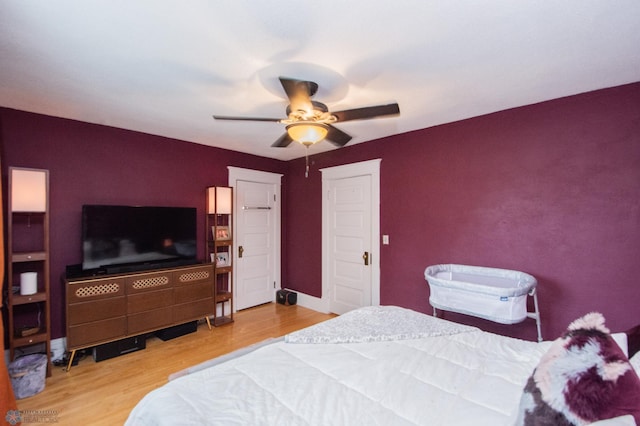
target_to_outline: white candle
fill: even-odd
[[[20,295],[31,295],[37,293],[37,272],[26,272],[20,274]]]

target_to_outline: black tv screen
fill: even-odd
[[[84,205],[82,212],[82,244],[83,256],[82,267],[83,271],[99,270],[109,272],[121,272],[134,270],[149,269],[166,265],[195,263],[197,257],[196,238],[196,208],[186,207],[148,207],[105,205]]]

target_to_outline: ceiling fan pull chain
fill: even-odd
[[[305,153],[306,166],[305,173],[305,178],[308,178],[309,170],[308,150],[309,149],[307,145]]]

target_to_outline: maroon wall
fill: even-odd
[[[458,263],[525,270],[538,278],[544,337],[553,339],[574,318],[593,309],[603,312],[614,331],[640,323],[637,306],[640,301],[640,261],[640,82],[488,115],[354,146],[311,157],[310,178],[304,179],[304,158],[287,163],[134,132],[0,108],[0,136],[3,175],[9,165],[45,168],[51,171],[52,337],[64,336],[64,293],[60,278],[66,265],[80,262],[80,210],[83,203],[101,203],[196,206],[203,216],[205,186],[227,184],[227,165],[231,165],[285,174],[283,189],[283,281],[286,286],[321,297],[321,168],[381,157],[381,232],[390,235],[391,245],[381,247],[381,303],[396,304],[429,313],[428,288],[423,277],[424,267],[437,263]],[[503,326],[448,313],[448,318],[478,325],[486,329],[533,340],[536,331],[531,320],[516,326]],[[199,235],[204,235],[204,219],[199,225]]]
[[[593,310],[602,311],[610,328],[620,331],[640,322],[639,306],[640,298],[640,83],[638,83],[509,110],[311,156],[312,168],[309,178],[304,178],[304,159],[289,162],[286,249],[286,286],[308,294],[321,297],[321,168],[381,157],[381,233],[390,235],[390,245],[381,247],[381,303],[395,304],[430,313],[429,292],[423,274],[426,266],[439,263],[456,263],[513,269],[529,272],[538,279],[544,338],[555,338],[574,318]],[[485,329],[528,339],[535,338],[535,326],[532,320],[516,326],[504,326],[447,313],[445,317],[477,325]]]
[[[81,263],[81,205],[86,204],[111,204],[177,206],[198,207],[199,252],[204,259],[204,221],[205,187],[228,184],[228,165],[280,173],[286,172],[286,163],[255,156],[114,128],[0,108],[0,137],[3,180],[6,184],[7,166],[20,166],[48,169],[50,173],[51,237],[51,308],[52,338],[65,336],[64,286],[61,281],[66,265]]]

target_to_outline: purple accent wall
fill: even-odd
[[[201,220],[198,224],[198,253],[204,258],[204,229],[205,187],[228,184],[228,165],[281,173],[287,170],[284,162],[126,130],[0,108],[0,136],[3,183],[6,187],[7,166],[22,166],[48,169],[50,173],[50,188],[51,310],[52,338],[65,336],[65,299],[64,286],[61,280],[66,266],[81,263],[81,205],[86,204],[110,204],[176,206],[197,207]]]
[[[309,179],[304,178],[304,159],[289,162],[287,195],[289,199],[285,261],[287,287],[321,297],[321,174],[318,169],[381,157],[381,233],[390,235],[390,245],[381,247],[381,301],[431,313],[428,287],[422,273],[428,264],[457,263],[522,270],[537,277],[544,338],[555,339],[573,319],[595,309],[603,313],[611,330],[623,330],[639,323],[640,280],[640,82],[500,112],[311,156],[312,169]],[[533,319],[512,327],[446,312],[445,318],[476,325],[484,329],[532,340],[536,335]],[[348,132],[347,124],[340,127]]]
[[[622,330],[639,323],[640,284],[640,82],[501,112],[353,146],[312,156],[310,178],[304,178],[304,159],[283,162],[125,130],[0,108],[0,136],[3,177],[9,165],[45,168],[51,170],[52,337],[64,336],[64,291],[60,279],[67,264],[80,263],[80,205],[98,203],[197,206],[203,216],[205,186],[227,184],[227,165],[283,173],[283,285],[308,294],[321,297],[321,168],[381,157],[381,233],[390,235],[391,245],[381,247],[381,303],[395,304],[430,313],[427,286],[422,274],[426,266],[437,263],[458,263],[515,269],[530,273],[538,279],[544,338],[555,339],[574,318],[594,309],[603,312],[611,329]],[[447,312],[446,318],[479,326],[483,329],[534,340],[536,327],[531,319],[515,326],[503,326]],[[204,231],[204,220],[198,225],[201,237]],[[348,122],[340,127],[349,132]]]

